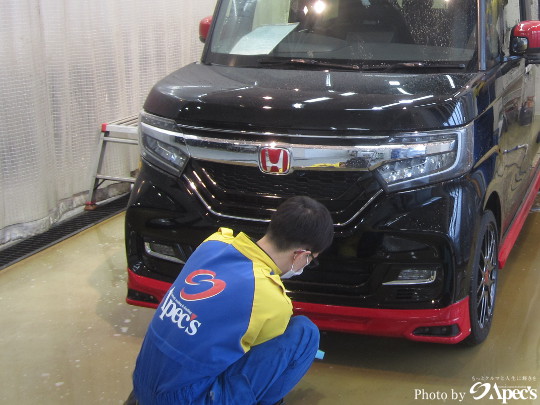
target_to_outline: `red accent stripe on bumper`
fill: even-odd
[[[461,301],[443,309],[409,310],[361,308],[293,302],[295,314],[308,316],[321,330],[363,334],[379,336],[399,337],[417,341],[455,344],[466,338],[470,333],[469,301],[468,297]],[[457,324],[460,332],[455,336],[449,337],[413,335],[413,331],[420,327],[456,325]]]
[[[160,281],[152,278],[140,276],[138,275],[128,268],[128,289],[130,289],[154,296],[159,301],[161,301],[164,295],[172,284],[166,282]],[[151,303],[127,298],[126,301],[128,304],[145,307],[156,308],[160,303]]]

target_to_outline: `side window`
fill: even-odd
[[[509,49],[510,36],[512,28],[522,20],[520,8],[521,4],[523,0],[507,0],[507,3],[504,7],[504,46],[503,48],[505,55],[508,55]]]
[[[531,12],[530,19],[533,20],[538,20],[539,18],[540,6],[537,4],[532,0],[528,0],[529,5]]]
[[[539,10],[539,6],[537,0],[521,0],[521,21],[530,20],[538,20]]]
[[[503,8],[508,6],[508,4],[502,5],[509,2],[506,0],[486,0],[486,17],[485,21],[486,25],[487,55],[487,66],[489,67],[499,62],[503,54],[504,35],[505,29],[504,27]],[[519,16],[519,3],[517,8]],[[519,0],[514,1],[519,2]]]

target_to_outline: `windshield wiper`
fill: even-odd
[[[262,65],[287,66],[288,65],[301,65],[313,67],[318,67],[339,69],[348,70],[361,70],[361,66],[354,64],[343,64],[323,61],[312,59],[295,58],[289,59],[274,59],[264,58],[258,60],[258,63]]]
[[[461,63],[422,62],[406,62],[386,63],[382,62],[373,64],[347,64],[330,62],[313,59],[295,58],[288,59],[268,58],[263,58],[258,60],[259,64],[264,65],[283,66],[298,65],[336,69],[363,71],[377,70],[382,71],[398,69],[442,69],[446,68],[455,69],[465,69],[467,64]]]
[[[446,68],[457,69],[465,69],[467,64],[461,63],[452,63],[430,62],[398,62],[396,63],[381,63],[369,65],[367,64],[361,66],[361,70],[382,70],[405,69],[442,69]]]

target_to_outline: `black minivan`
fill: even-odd
[[[319,200],[331,211],[335,227],[334,244],[320,256],[320,265],[285,283],[297,313],[307,315],[323,330],[402,337],[417,341],[478,344],[487,337],[493,318],[498,276],[540,187],[540,122],[535,115],[535,78],[540,55],[540,26],[537,0],[219,0],[213,18],[201,21],[201,38],[206,41],[201,61],[178,70],[158,82],[147,97],[139,122],[143,162],[126,212],[126,240],[129,278],[127,302],[155,308],[193,250],[221,225],[260,238],[273,211],[286,197],[305,194]]]

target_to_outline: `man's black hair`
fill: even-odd
[[[334,231],[332,218],[327,208],[319,202],[309,197],[303,196],[296,196],[288,199],[279,206],[272,216],[267,232],[267,234],[276,247],[281,251],[293,248],[301,248],[309,250],[315,253],[319,253],[331,245],[333,238]]]

